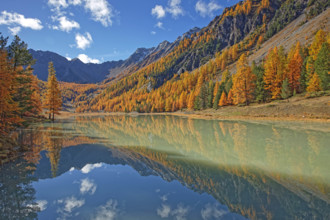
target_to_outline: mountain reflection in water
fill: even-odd
[[[210,120],[197,120],[171,116],[108,116],[104,117],[80,117],[67,121],[62,121],[52,124],[40,124],[17,134],[17,139],[33,149],[25,154],[24,160],[18,160],[1,168],[0,190],[0,218],[8,219],[29,218],[33,219],[37,216],[42,219],[56,218],[79,219],[91,219],[102,216],[108,219],[155,219],[159,218],[196,219],[330,219],[330,177],[328,169],[330,167],[329,126],[321,124],[299,123],[260,123]]]

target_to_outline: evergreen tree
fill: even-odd
[[[233,97],[232,90],[230,90],[228,94],[227,100],[227,104],[230,105],[234,104],[233,103]]]
[[[59,110],[61,109],[62,105],[61,95],[55,73],[54,67],[52,62],[50,62],[49,64],[48,73],[49,71],[48,78],[48,85],[47,90],[45,107],[48,111],[49,117],[49,119],[52,119],[54,121],[55,114],[59,114]]]
[[[329,44],[325,42],[324,44],[323,42],[321,49],[320,49],[314,64],[315,71],[318,75],[320,79],[320,85],[322,89],[322,90],[326,90],[330,89],[330,73],[329,75],[330,69],[330,57]]]
[[[306,90],[307,84],[308,82],[307,77],[308,79],[306,64],[307,66],[307,61],[308,57],[307,56],[304,60],[302,67],[301,73],[299,81],[300,89],[298,89],[302,92],[305,92]]]
[[[289,85],[289,80],[287,78],[283,81],[282,85],[281,94],[282,99],[286,99],[290,97],[292,93],[291,92],[290,83]]]
[[[214,82],[211,80],[209,81],[208,92],[208,97],[207,104],[207,108],[212,108],[213,104],[213,102],[212,102],[214,98],[213,95],[214,86],[215,86]]]
[[[35,61],[32,56],[29,52],[27,48],[27,44],[23,41],[16,35],[14,38],[13,42],[9,45],[8,52],[8,58],[12,61],[14,69],[15,71],[18,66],[32,66],[35,62]]]
[[[264,68],[260,65],[258,66],[253,63],[252,68],[252,72],[256,77],[255,97],[255,98],[258,103],[266,101],[266,93],[264,87],[265,87],[264,78]]]
[[[218,88],[218,90],[215,97],[213,105],[213,109],[218,109],[218,104],[221,97],[222,91],[223,93],[225,86],[223,81]]]

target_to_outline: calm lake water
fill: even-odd
[[[190,119],[182,117],[168,116],[106,116],[104,117],[79,117],[75,119],[35,125],[30,128],[17,133],[17,139],[32,148],[22,158],[0,168],[0,219],[143,219],[201,219],[205,220],[218,219],[330,219],[330,125],[313,123],[265,122],[246,122]]]

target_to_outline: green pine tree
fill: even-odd
[[[252,65],[252,72],[255,76],[256,74],[256,84],[255,93],[256,101],[260,103],[261,102],[265,102],[266,98],[267,100],[266,93],[264,87],[265,87],[264,76],[264,69],[261,65],[257,66],[254,62]]]
[[[283,81],[282,86],[281,93],[281,97],[284,99],[288,99],[292,94],[291,95],[291,91],[288,79],[287,78]]]
[[[214,97],[213,96],[213,92],[215,84],[214,83],[211,79],[209,82],[208,91],[208,97],[207,104],[207,108],[212,108],[213,104],[212,102]]]
[[[322,89],[322,90],[326,90],[330,89],[330,77],[329,73],[330,69],[330,57],[329,44],[325,42],[326,43],[323,43],[321,48],[318,54],[314,64],[315,71],[319,76],[321,84],[320,85]]]

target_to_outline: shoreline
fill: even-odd
[[[307,122],[311,122],[330,123],[330,118],[320,118],[298,117],[284,117],[254,116],[221,116],[216,114],[204,113],[201,111],[178,111],[176,112],[172,112],[150,113],[144,113],[130,112],[132,113],[115,112],[105,113],[101,112],[85,113],[81,113],[63,112],[55,118],[58,119],[67,119],[73,117],[81,117],[104,116],[137,116],[148,115],[153,116],[166,115],[183,117],[187,117],[195,119],[216,120],[232,120],[247,121],[251,120],[270,121],[289,121],[296,122],[294,121],[301,122],[305,121]],[[64,113],[65,115],[61,114]]]
[[[173,112],[145,113],[132,112],[128,113],[122,112],[98,112],[76,113],[72,111],[63,111],[55,118],[59,119],[66,119],[71,117],[90,116],[99,116],[130,115],[134,116],[141,115],[168,115],[193,118],[195,119],[218,120],[261,121],[272,121],[309,122],[330,123],[330,96],[324,96],[311,98],[307,98],[303,96],[296,96],[286,100],[278,100],[267,103],[253,103],[248,106],[229,106],[221,107],[217,110],[213,109],[198,110],[198,111],[184,109]]]

